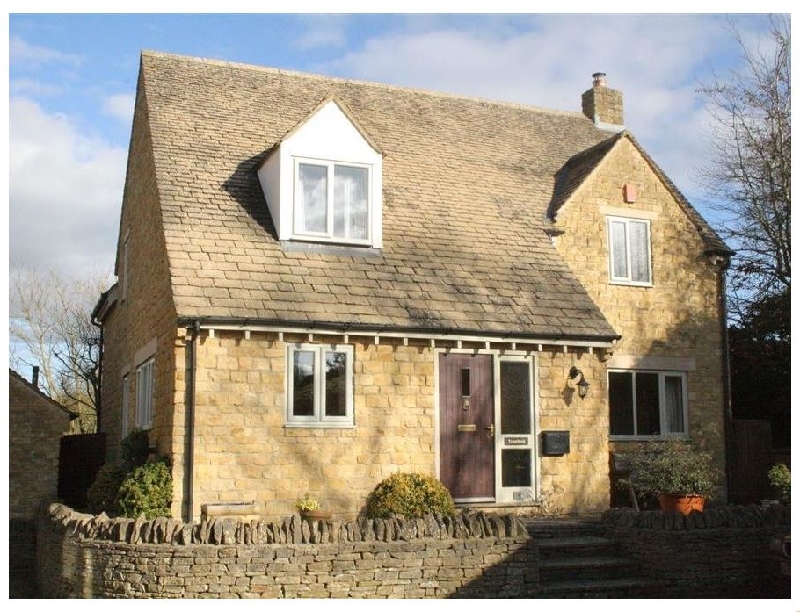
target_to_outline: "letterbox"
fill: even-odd
[[[561,456],[570,453],[570,438],[569,431],[545,431],[541,432],[542,442],[542,456]]]

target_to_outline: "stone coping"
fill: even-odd
[[[724,528],[769,528],[791,526],[791,507],[780,504],[772,504],[767,506],[760,505],[707,507],[703,512],[691,512],[687,517],[677,512],[647,511],[638,512],[628,508],[614,508],[606,511],[601,522],[612,528],[634,528],[654,530],[694,530]]]
[[[67,535],[85,540],[95,540],[129,544],[159,544],[180,545],[203,544],[316,544],[352,542],[375,542],[410,541],[426,538],[440,539],[513,538],[527,537],[527,529],[521,519],[513,515],[488,514],[483,512],[463,512],[452,517],[430,515],[420,518],[361,519],[347,522],[303,519],[299,514],[287,517],[280,521],[211,517],[196,523],[161,517],[153,519],[110,518],[104,513],[97,515],[82,514],[62,504],[54,503],[47,507],[47,517],[53,522],[62,526]]]

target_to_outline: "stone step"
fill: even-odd
[[[573,537],[543,538],[533,540],[538,544],[542,559],[562,559],[593,556],[598,557],[615,556],[617,546],[613,539],[601,536],[577,536]]]
[[[635,575],[635,565],[628,559],[616,556],[607,557],[595,556],[586,557],[543,559],[540,563],[540,578],[543,583],[551,583],[569,580],[604,580],[613,579],[618,577]]]
[[[635,578],[614,578],[602,580],[565,580],[542,584],[540,597],[545,598],[612,598],[616,599],[633,598],[646,598],[655,584],[645,579]]]

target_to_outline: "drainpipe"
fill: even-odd
[[[734,451],[732,405],[731,404],[731,385],[730,352],[727,314],[726,293],[726,273],[730,264],[730,257],[721,257],[716,259],[718,267],[717,282],[718,305],[721,340],[722,357],[724,428],[725,454],[725,471],[727,495],[729,502],[732,491],[731,487],[732,483],[731,464]]]
[[[104,347],[104,327],[102,322],[93,317],[90,320],[92,324],[99,329],[99,343],[98,352],[97,375],[97,384],[95,402],[96,420],[95,433],[101,433],[102,399],[103,373]]]
[[[187,523],[193,521],[193,508],[194,498],[193,494],[194,484],[194,446],[195,424],[195,396],[196,374],[196,361],[197,341],[200,330],[200,322],[195,319],[191,332],[191,339],[187,347],[189,351],[188,360],[186,399],[186,419],[185,423],[187,432],[185,447],[185,475],[186,487],[185,492],[186,508],[185,513]]]

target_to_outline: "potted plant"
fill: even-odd
[[[692,510],[703,511],[705,501],[713,496],[716,491],[720,473],[713,465],[710,453],[698,450],[687,441],[675,437],[666,441],[646,443],[629,455],[631,473],[627,480],[637,493],[651,494],[658,497],[662,510],[676,510],[685,515],[689,514]]]
[[[321,509],[318,501],[307,494],[304,498],[298,499],[295,503],[295,507],[303,518],[326,520],[330,518],[331,513]]]

